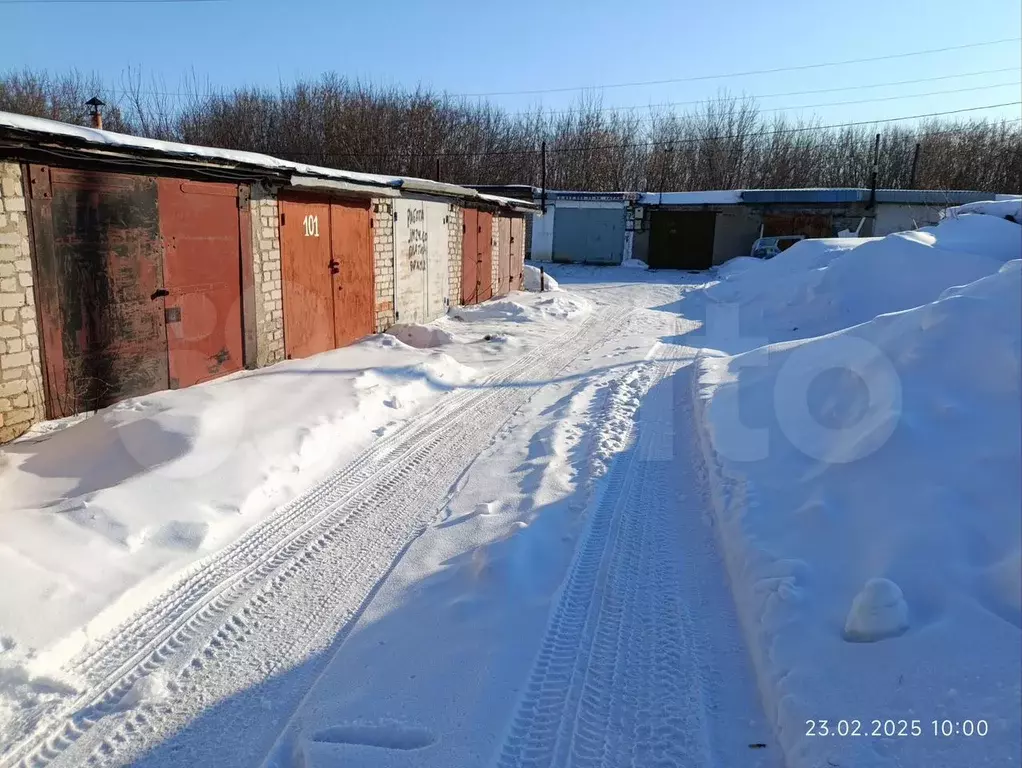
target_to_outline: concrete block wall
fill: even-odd
[[[44,394],[26,202],[20,165],[16,163],[0,163],[0,444],[22,435],[35,422],[45,417]]]
[[[461,292],[464,222],[464,208],[454,204],[450,204],[447,218],[448,234],[448,270],[450,283],[449,288],[449,308],[457,306],[461,303]]]
[[[253,185],[250,206],[254,267],[256,306],[257,365],[261,367],[279,362],[285,359],[282,290],[281,251],[279,233],[279,210],[276,198],[258,186]]]
[[[393,205],[389,199],[373,199],[372,204],[372,242],[374,261],[375,306],[375,329],[378,334],[395,324],[395,257],[394,214]]]

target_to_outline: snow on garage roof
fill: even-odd
[[[0,135],[23,134],[37,141],[62,140],[78,148],[93,148],[100,147],[158,154],[162,156],[203,161],[215,165],[230,165],[264,169],[277,173],[287,179],[301,176],[304,186],[314,186],[314,179],[325,179],[345,182],[359,191],[372,192],[372,188],[390,188],[414,193],[474,199],[524,212],[535,210],[535,206],[519,200],[483,194],[467,187],[424,179],[347,171],[289,161],[259,153],[186,144],[140,137],[0,111]]]

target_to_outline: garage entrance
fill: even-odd
[[[161,178],[158,183],[160,222],[164,245],[163,288],[167,293],[164,304],[169,360],[169,388],[186,387],[240,370],[243,366],[243,344],[241,298],[241,243],[238,216],[238,186],[230,184],[183,181],[179,179]]]
[[[445,203],[404,199],[394,201],[395,221],[395,301],[396,319],[401,323],[416,323],[427,322],[445,315],[449,290],[448,271],[448,250],[446,218],[448,207]]]
[[[505,217],[501,217],[497,219],[498,229],[498,267],[499,277],[495,295],[501,296],[505,295],[510,291],[511,277],[511,220]]]
[[[282,198],[279,203],[282,270],[282,290],[285,354],[288,359],[303,358],[343,346],[374,332],[374,290],[368,202],[343,202],[305,196]]]
[[[242,317],[242,243],[238,185],[31,165],[29,169],[32,231],[38,278],[37,285],[48,418],[57,418],[105,407],[126,398],[197,383],[242,369],[244,360]]]
[[[712,266],[716,212],[709,211],[686,211],[652,210],[650,218],[650,237],[648,263],[650,268],[669,269],[704,270]]]
[[[474,304],[491,298],[493,294],[492,275],[492,213],[471,208],[464,208],[464,227],[463,242],[461,304]]]
[[[596,264],[620,264],[623,258],[625,230],[625,210],[623,204],[608,205],[601,207],[569,207],[558,205],[556,209],[556,224],[554,228],[553,251],[552,259],[556,262]]]

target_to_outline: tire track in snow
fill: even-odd
[[[495,762],[498,767],[659,765],[667,766],[771,765],[777,750],[761,755],[749,751],[750,742],[771,742],[740,640],[729,647],[740,649],[716,659],[704,626],[717,630],[712,641],[726,643],[739,638],[732,600],[702,515],[707,502],[697,474],[688,433],[673,439],[670,429],[689,425],[687,414],[673,397],[666,407],[640,410],[636,445],[616,462],[560,595],[534,667]],[[672,388],[676,361],[660,361],[652,387]],[[726,663],[735,682],[722,682],[714,670]],[[667,439],[673,452],[656,455]]]
[[[596,311],[577,327],[515,361],[474,387],[445,397],[434,409],[383,439],[358,458],[219,553],[211,557],[74,664],[69,672],[86,683],[85,692],[37,721],[27,723],[27,736],[8,750],[4,763],[44,767],[60,757],[108,716],[121,712],[121,701],[144,676],[169,668],[184,686],[207,666],[238,667],[233,657],[242,646],[272,639],[274,666],[261,670],[260,677],[299,660],[325,636],[338,632],[353,615],[404,543],[429,523],[450,486],[447,470],[472,459],[478,440],[486,439],[548,378],[564,368],[582,350],[598,344],[628,313],[623,311]],[[98,764],[112,759],[129,740],[154,727],[146,707],[125,717],[112,734],[95,745],[89,760]],[[288,585],[298,580],[301,597]]]

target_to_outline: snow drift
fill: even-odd
[[[996,271],[1004,262],[1022,255],[1022,226],[989,216],[965,215],[914,231],[898,233],[881,238],[850,238],[802,241],[772,259],[743,270],[707,288],[706,296],[712,303],[737,305],[743,331],[775,341],[797,339],[831,332],[870,320],[880,314],[906,309],[935,300],[947,287],[966,284]]]
[[[978,752],[1012,765],[1019,762],[1022,618],[1020,451],[1022,368],[1020,225],[990,216],[964,215],[926,229],[866,242],[832,256],[829,265],[787,274],[798,287],[777,304],[752,278],[757,271],[770,280],[797,248],[739,274],[773,339],[794,327],[827,335],[761,347],[733,356],[704,351],[693,383],[720,534],[739,609],[779,738],[792,768],[832,764],[886,766],[975,764]],[[918,738],[823,739],[806,736],[806,720],[858,719],[868,732],[874,718],[920,720],[924,734]],[[983,743],[933,737],[931,720],[985,719],[990,728]]]
[[[524,266],[524,290],[538,293],[541,289],[541,269],[528,264]],[[554,291],[561,290],[558,283],[547,271],[542,275],[543,285],[543,290],[548,291]]]

